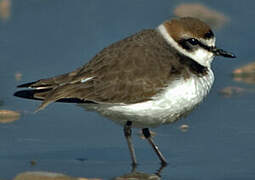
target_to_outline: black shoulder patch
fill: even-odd
[[[184,64],[188,67],[190,71],[197,75],[199,77],[207,74],[208,72],[208,68],[204,66],[201,65],[192,59],[186,56],[182,55],[181,59],[180,57],[180,61],[183,65]]]

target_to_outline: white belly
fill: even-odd
[[[144,128],[145,127],[155,127],[159,125],[167,123],[171,123],[179,119],[187,114],[197,106],[203,99],[208,93],[213,83],[214,79],[213,72],[210,70],[208,75],[200,78],[193,76],[188,79],[180,79],[173,82],[160,94],[153,97],[150,101],[128,105],[105,105],[95,106],[91,109],[98,111],[103,115],[110,118],[114,121],[123,125],[128,120],[133,122],[134,127]]]

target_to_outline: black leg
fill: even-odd
[[[131,121],[127,121],[127,122],[124,127],[124,134],[128,144],[128,146],[130,153],[132,161],[133,168],[134,167],[137,165],[136,157],[134,149],[131,138],[132,131],[131,127],[132,129],[132,123]]]
[[[144,137],[146,138],[153,148],[153,149],[156,153],[160,160],[162,165],[164,166],[167,165],[166,159],[164,157],[157,146],[155,145],[152,139],[150,131],[148,128],[143,128],[145,129],[142,129]]]
[[[161,177],[161,173],[163,170],[167,165],[168,164],[165,164],[161,163],[161,165],[159,169],[157,170],[155,174],[159,176],[160,177]]]

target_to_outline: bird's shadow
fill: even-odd
[[[137,165],[132,165],[131,168],[131,172],[129,173],[127,173],[123,175],[112,178],[111,180],[129,179],[140,180],[160,180],[161,178],[161,174],[163,170],[167,165],[163,164],[161,164],[161,166],[157,169],[156,169],[154,173],[150,174],[150,173],[141,172],[137,171]]]

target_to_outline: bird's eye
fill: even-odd
[[[191,38],[187,40],[190,44],[195,46],[195,45],[199,44],[199,41],[198,40],[194,38]]]

